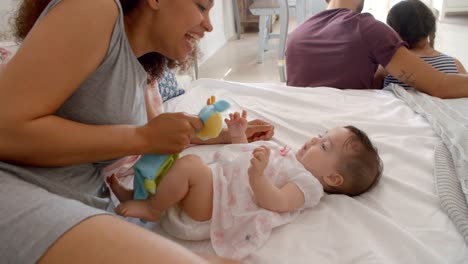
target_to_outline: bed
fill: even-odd
[[[197,113],[209,96],[214,95],[218,98],[228,100],[232,105],[231,111],[244,109],[248,111],[249,119],[260,118],[275,125],[274,141],[297,150],[307,138],[335,126],[354,125],[366,131],[378,148],[384,163],[384,173],[380,183],[375,189],[358,197],[352,198],[341,195],[326,195],[317,207],[304,211],[294,222],[275,229],[267,243],[259,250],[245,259],[247,263],[468,263],[468,234],[463,228],[468,219],[465,209],[466,201],[457,177],[466,162],[466,153],[452,153],[467,138],[468,122],[457,125],[462,133],[453,139],[446,130],[447,124],[442,123],[437,130],[435,114],[424,114],[420,108],[437,108],[430,104],[418,102],[419,98],[432,99],[416,92],[411,93],[397,87],[387,90],[339,90],[325,87],[310,89],[288,87],[278,84],[246,84],[207,79],[201,79],[192,83],[192,88],[183,95],[166,102],[166,110]],[[209,241],[183,241],[170,237],[157,224],[146,227],[195,251],[214,252]],[[182,154],[195,154],[207,159],[219,145],[189,147]],[[463,107],[468,99],[459,99],[454,102]],[[459,202],[460,194],[463,199],[461,204],[452,205]]]
[[[214,95],[218,98],[228,100],[232,105],[232,111],[244,109],[249,112],[249,119],[260,118],[276,125],[274,141],[297,150],[307,138],[335,126],[354,125],[366,131],[378,148],[384,163],[384,175],[378,186],[371,191],[355,198],[338,195],[327,195],[318,206],[302,213],[294,222],[275,229],[267,243],[259,250],[245,259],[246,263],[425,263],[468,263],[468,212],[466,204],[468,189],[467,153],[468,147],[468,98],[450,101],[466,114],[457,115],[438,101],[433,101],[422,95],[406,92],[396,87],[388,91],[340,90],[325,87],[310,89],[288,87],[278,84],[235,83],[217,80],[200,79],[186,86],[186,93],[165,103],[166,111],[183,111],[196,114],[209,96]],[[144,224],[145,227],[170,239],[194,251],[214,253],[209,241],[184,241],[169,236],[156,224]],[[207,159],[220,146],[195,146],[187,149],[182,154],[196,154]],[[18,48],[9,42],[1,42],[0,46],[13,52]]]

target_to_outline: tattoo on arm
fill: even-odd
[[[402,81],[408,85],[414,87],[416,82],[415,78],[413,73],[407,72],[405,70],[401,70],[401,74],[399,76],[398,74],[398,79]]]

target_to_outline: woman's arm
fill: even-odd
[[[453,98],[468,97],[468,76],[464,75],[456,75],[446,74],[438,71],[412,53],[405,47],[400,47],[394,55],[391,60],[385,68],[390,74],[399,80],[415,88],[420,91],[436,97],[445,98]]]
[[[192,144],[201,145],[221,144],[230,144],[231,142],[230,136],[228,130],[225,128],[224,127],[218,137],[210,139],[205,140],[201,140],[200,138],[195,135],[192,136],[190,141]]]
[[[247,138],[248,142],[252,142],[262,140],[269,140],[273,137],[274,133],[274,126],[264,121],[259,119],[255,119],[247,122],[247,129],[245,133]],[[195,136],[192,137],[191,142],[193,144],[205,145],[210,144],[228,144],[232,143],[231,138],[229,134],[228,129],[224,128],[218,137],[213,139],[206,140],[204,141]]]
[[[0,160],[24,164],[43,166],[58,166],[109,159],[133,154],[175,152],[179,151],[188,144],[190,135],[201,125],[198,119],[179,114],[157,118],[144,127],[120,125],[109,125],[97,126],[78,123],[55,116],[54,113],[85,79],[97,69],[106,54],[118,13],[117,5],[112,1],[81,0],[83,1],[62,1],[33,28],[14,57],[7,66],[0,76]]]

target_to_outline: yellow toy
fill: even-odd
[[[227,101],[221,100],[217,102],[215,96],[210,96],[212,97],[208,99],[207,104],[200,112],[198,115],[204,124],[204,128],[199,131],[195,134],[201,139],[204,140],[217,137],[220,133],[222,129],[223,119],[221,113],[230,107],[230,105]]]

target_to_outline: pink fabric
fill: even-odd
[[[242,259],[261,247],[269,237],[272,229],[292,221],[303,209],[315,206],[320,200],[323,195],[323,188],[316,178],[301,165],[296,159],[294,153],[287,148],[282,148],[271,142],[256,142],[249,144],[228,145],[214,154],[214,163],[211,167],[213,171],[213,186],[214,190],[213,205],[210,234],[212,245],[216,253],[221,256],[237,259]],[[304,193],[305,203],[299,211],[284,213],[276,213],[257,206],[250,186],[247,172],[252,154],[253,149],[261,145],[266,145],[272,148],[269,164],[265,171],[265,175],[272,181],[275,186],[281,187],[292,180]]]
[[[147,91],[150,98],[151,104],[150,106],[154,112],[158,115],[164,112],[163,103],[161,96],[159,92],[158,83],[156,82],[147,85]]]
[[[9,51],[3,48],[0,48],[0,71],[1,71],[5,68],[8,61],[10,60],[11,56],[12,53]]]
[[[102,169],[101,174],[104,178],[106,178],[112,175],[116,175],[116,177],[120,178],[124,178],[130,176],[134,176],[133,167],[133,165],[137,162],[140,157],[140,155],[132,155],[134,156],[129,156],[122,158],[108,166]]]

